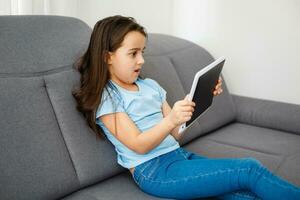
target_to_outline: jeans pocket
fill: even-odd
[[[143,173],[145,178],[149,179],[150,178],[151,178],[160,165],[161,161],[160,163],[160,157],[157,157],[156,159],[151,162],[151,167],[148,169],[147,167],[146,171],[145,169]]]
[[[188,159],[188,156],[189,152],[188,152],[182,148],[179,148],[178,150],[181,155],[186,159]]]
[[[156,158],[152,158],[154,159],[151,159],[140,164],[136,166],[135,165],[135,169],[133,173],[133,177],[137,184],[139,182],[141,177],[144,177],[143,172],[144,174],[144,172],[152,163]]]
[[[136,166],[132,176],[134,180],[136,183],[137,184],[139,185],[139,180],[137,179],[139,179],[137,171],[137,167]]]

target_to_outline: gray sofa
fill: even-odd
[[[87,125],[83,117],[75,108],[75,101],[70,93],[73,87],[79,84],[79,74],[71,67],[77,57],[82,54],[87,47],[91,30],[85,23],[75,18],[56,16],[0,16],[0,129],[0,200],[28,199],[33,200],[62,199],[66,200],[135,199],[159,199],[142,192],[134,182],[129,172],[118,165],[116,161],[116,154],[112,145],[107,141],[99,140]],[[250,98],[231,94],[226,86],[226,77],[223,77],[223,93],[215,98],[211,109],[196,122],[186,133],[180,144],[185,148],[208,157],[254,157],[258,159],[273,172],[295,184],[300,186],[300,105]],[[206,50],[191,42],[171,36],[160,34],[150,34],[145,55],[145,64],[143,70],[143,76],[155,79],[166,89],[168,102],[172,105],[176,101],[183,98],[189,90],[195,72],[215,59]]]

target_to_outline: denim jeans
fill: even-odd
[[[179,199],[190,199],[210,197],[215,197],[219,199],[230,200],[300,200],[300,188],[273,174],[257,160],[251,157],[241,158],[209,158],[193,153],[181,147],[180,148],[147,161],[135,167],[133,175],[134,180],[142,191],[151,195],[164,198]]]

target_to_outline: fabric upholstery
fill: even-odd
[[[104,181],[99,184],[94,185],[86,189],[81,190],[73,194],[62,199],[63,200],[103,200],[101,199],[110,200],[122,199],[135,200],[162,200],[167,198],[161,198],[149,195],[141,191],[134,182],[129,172],[126,172],[119,175],[112,177],[109,179]],[[216,198],[201,198],[201,200],[212,200]]]
[[[80,20],[71,17],[28,15],[24,16],[0,16],[0,136],[0,200],[41,199],[46,200],[63,198],[67,200],[128,199],[160,199],[144,193],[137,188],[129,172],[118,165],[114,148],[109,142],[97,139],[94,132],[88,127],[84,118],[76,109],[76,103],[70,91],[79,84],[79,74],[72,67],[73,63],[86,50],[91,32],[91,28]],[[274,172],[294,183],[300,185],[300,138],[299,115],[300,105],[254,99],[232,95],[226,85],[226,80],[223,76],[223,93],[215,98],[209,111],[198,120],[185,134],[181,142],[184,147],[209,157],[233,157],[252,156],[260,160]],[[171,106],[189,92],[194,73],[215,59],[206,50],[192,42],[169,35],[150,33],[145,54],[145,64],[142,70],[142,75],[156,80],[167,92],[167,100]]]
[[[79,183],[67,148],[54,112],[45,87],[44,81],[42,77],[2,77],[0,80],[0,89],[1,93],[0,98],[0,128],[0,199],[53,199],[79,188]]]
[[[297,134],[300,134],[300,107],[294,104],[268,100],[258,99],[243,96],[233,95],[233,99],[236,106],[236,114],[237,121],[248,124],[270,128],[274,128],[285,131],[290,132]]]
[[[71,17],[49,16],[33,16],[27,15],[25,16],[1,16],[0,19],[0,67],[0,73],[6,76],[24,76],[41,75],[55,72],[56,70],[69,69],[69,64],[74,62],[74,59],[81,55],[87,46],[91,31],[91,30],[86,24],[81,21]]]

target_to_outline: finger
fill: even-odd
[[[176,102],[178,106],[182,106],[186,105],[186,101],[187,102],[184,98],[183,100],[181,100],[177,102]]]
[[[192,119],[191,118],[190,116],[186,116],[188,117],[184,117],[183,120],[186,122]]]
[[[191,112],[183,112],[183,116],[186,117],[190,117],[194,114]]]
[[[183,100],[180,101],[180,105],[183,106],[187,104],[188,104],[189,100],[188,101],[189,97],[190,96],[186,95]]]
[[[188,100],[184,99],[185,100],[182,100],[178,102],[178,106],[183,107],[181,106],[186,106],[188,104]]]
[[[220,94],[219,90],[215,90],[213,94],[216,96],[216,95]]]
[[[181,108],[180,111],[185,112],[194,112],[194,108],[190,106],[185,106]]]
[[[224,91],[221,89],[216,90],[214,91],[214,95],[217,95],[222,93]]]
[[[195,106],[195,102],[189,100],[185,100],[182,105],[183,106],[193,106],[194,107]]]
[[[220,79],[216,85],[217,86],[221,86],[222,85],[222,81],[221,83]]]
[[[222,86],[221,85],[217,85],[219,86],[216,86],[216,90],[222,90]]]

